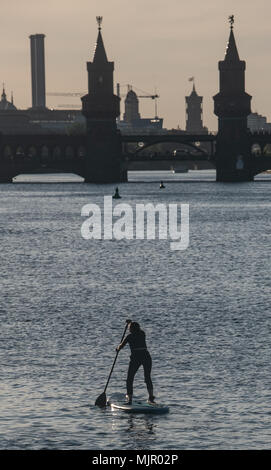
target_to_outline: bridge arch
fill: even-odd
[[[52,152],[52,156],[53,160],[57,160],[55,161],[61,160],[62,156],[62,151],[60,146],[58,145],[54,147],[53,146]]]
[[[77,149],[77,157],[82,158],[84,158],[86,155],[86,149],[85,147],[81,145],[81,147],[80,145]]]
[[[38,151],[36,146],[32,145],[27,149],[27,156],[30,157],[37,157]]]
[[[263,149],[263,154],[269,156],[271,155],[271,143],[266,143],[266,144]]]
[[[257,156],[257,155],[261,155],[262,154],[262,150],[260,144],[258,143],[254,143],[251,147],[251,154]]]
[[[43,145],[40,150],[40,161],[42,166],[47,166],[48,163],[50,158],[50,154],[49,147],[47,145]]]
[[[2,151],[2,155],[5,160],[8,160],[13,158],[13,150],[11,146],[9,145],[5,145]]]
[[[174,141],[170,141],[170,142],[165,138],[163,140],[162,136],[159,140],[158,138],[157,141],[148,142],[134,152],[134,154],[137,154],[143,151],[147,148],[148,148],[157,144],[163,143],[176,143],[184,145],[190,147],[203,155],[205,155],[208,153],[204,150],[203,150],[194,144],[190,142],[183,141],[183,142],[179,140]]]
[[[47,145],[43,145],[41,148],[41,157],[49,157],[49,149]]]
[[[25,155],[25,150],[23,146],[24,145],[19,144],[21,145],[17,145],[15,152],[16,157],[20,157]]]

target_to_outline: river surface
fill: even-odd
[[[136,203],[190,204],[190,245],[185,251],[171,251],[169,240],[84,240],[80,231],[82,223],[81,208],[91,202],[103,207],[103,197],[114,193],[114,185],[94,185],[77,182],[78,178],[53,176],[43,183],[45,176],[18,177],[15,184],[0,185],[1,294],[0,303],[1,332],[0,449],[270,449],[271,392],[270,347],[270,243],[271,175],[260,175],[254,183],[227,184],[215,183],[213,172],[190,172],[186,175],[130,175],[131,183],[119,185],[121,201],[135,207]],[[148,347],[153,359],[152,377],[157,401],[170,405],[170,413],[164,416],[128,415],[94,407],[95,398],[103,391],[127,318],[137,320],[146,332]],[[120,352],[108,389],[108,396],[116,392],[124,393],[129,352],[128,347]],[[135,378],[135,396],[147,399],[142,370]],[[166,186],[164,190],[158,190],[161,178]]]

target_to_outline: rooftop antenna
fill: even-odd
[[[155,86],[155,99],[154,97],[155,101],[155,119],[158,119],[157,102],[157,97],[158,97],[157,93],[157,89]]]

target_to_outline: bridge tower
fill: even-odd
[[[97,17],[98,27],[98,35],[93,60],[92,62],[87,62],[88,78],[88,94],[82,97],[82,113],[86,117],[87,125],[87,152],[85,174],[85,182],[102,183],[111,183],[115,182],[126,181],[126,173],[122,169],[122,159],[121,136],[119,131],[117,130],[116,119],[120,114],[120,98],[114,94],[113,80],[114,62],[109,62],[106,53],[101,32],[101,27],[102,17]]]
[[[217,181],[225,182],[252,181],[253,177],[250,167],[250,148],[248,136],[247,117],[251,112],[250,104],[251,100],[251,96],[245,92],[245,71],[246,65],[245,61],[240,60],[235,40],[233,29],[234,17],[230,15],[230,34],[225,56],[224,61],[219,61],[220,83],[220,92],[213,97],[214,101],[214,111],[218,118],[218,130],[216,152]]]

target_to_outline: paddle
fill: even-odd
[[[108,379],[103,392],[96,400],[95,402],[95,406],[100,406],[98,407],[102,408],[106,406],[106,390],[108,385],[114,368],[119,352],[120,351],[117,351]],[[128,327],[129,323],[131,323],[131,320],[126,320],[126,325],[121,339],[121,343],[123,341],[126,331]]]

